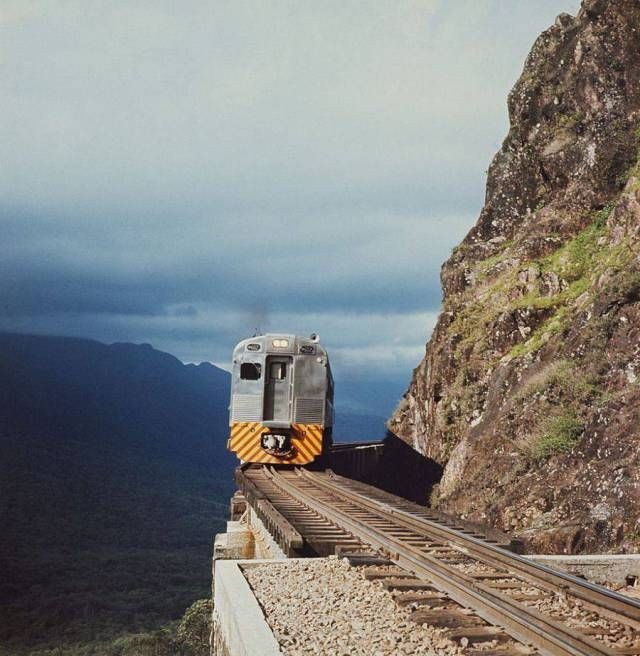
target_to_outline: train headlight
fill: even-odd
[[[278,457],[288,457],[292,452],[292,446],[290,437],[286,434],[280,433],[266,433],[261,436],[260,442],[263,449],[271,455]]]
[[[272,342],[273,347],[278,348],[286,348],[290,345],[288,339],[274,339]]]

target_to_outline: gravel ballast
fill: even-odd
[[[446,638],[442,630],[418,625],[408,619],[409,609],[398,607],[390,593],[377,583],[366,580],[361,570],[350,566],[347,561],[331,557],[327,559],[304,559],[247,567],[244,573],[259,602],[284,654],[290,656],[317,654],[344,656],[380,656],[410,654],[426,654],[451,655],[464,653],[460,647]]]

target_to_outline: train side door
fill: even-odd
[[[279,356],[268,356],[266,364],[266,375],[264,395],[264,420],[269,421],[276,421],[289,422],[290,418],[290,403],[292,358]]]

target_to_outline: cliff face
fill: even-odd
[[[576,18],[562,13],[554,25],[538,38],[508,99],[510,131],[489,169],[485,205],[476,224],[442,268],[444,307],[422,362],[417,366],[407,395],[389,422],[391,430],[446,468],[432,501],[438,507],[524,536],[533,549],[548,551],[637,550],[640,545],[640,161],[640,5],[637,0],[585,0]]]

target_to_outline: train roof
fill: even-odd
[[[244,351],[252,351],[272,354],[276,353],[289,354],[296,354],[305,353],[304,347],[308,348],[313,347],[313,353],[322,354],[326,356],[326,351],[320,343],[319,336],[314,333],[309,336],[301,336],[288,333],[266,333],[268,334],[258,335],[241,340],[236,346],[233,354]],[[309,353],[312,351],[305,351]]]

